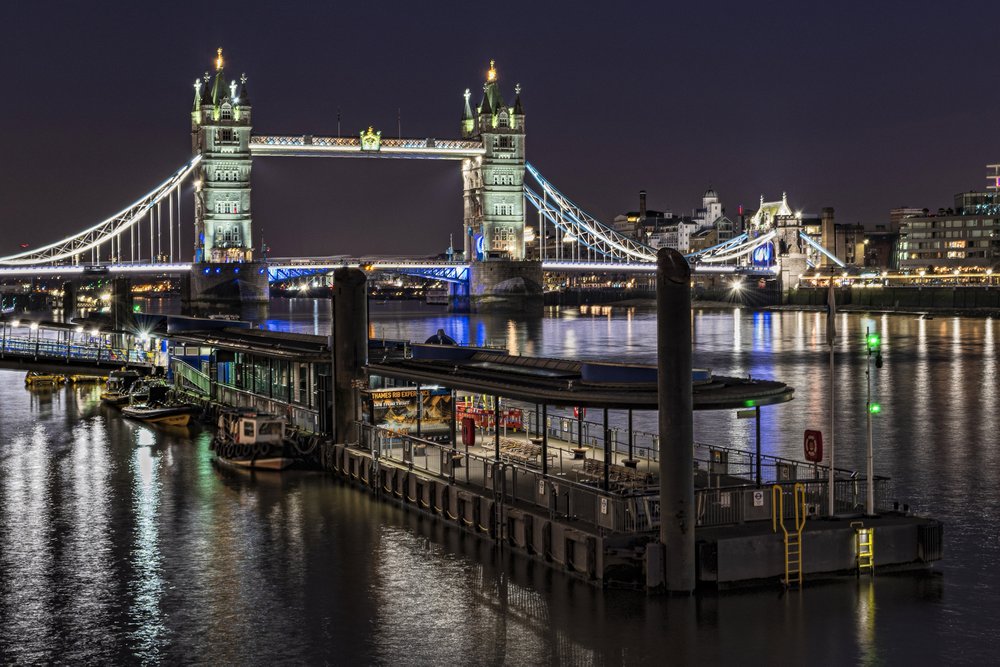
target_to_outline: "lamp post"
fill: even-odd
[[[867,361],[866,367],[867,395],[866,409],[867,425],[866,477],[867,483],[866,514],[874,517],[874,490],[873,457],[873,414],[880,412],[881,408],[879,404],[872,402],[871,389],[871,374],[872,356],[875,355],[875,368],[881,368],[883,363],[880,347],[880,336],[876,333],[871,333],[870,328],[866,327],[866,339]]]

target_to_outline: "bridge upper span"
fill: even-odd
[[[249,143],[250,152],[254,156],[266,157],[273,156],[313,156],[407,158],[457,160],[482,156],[486,151],[481,141],[447,139],[383,138],[370,128],[368,132],[355,137],[329,137],[308,135],[292,136],[264,135],[251,137]]]

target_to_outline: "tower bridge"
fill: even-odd
[[[458,138],[387,138],[371,126],[352,137],[253,135],[253,108],[245,74],[230,79],[219,48],[213,73],[196,79],[190,115],[192,158],[172,175],[116,214],[75,234],[42,247],[0,257],[0,278],[23,276],[69,276],[93,274],[182,275],[189,285],[189,304],[266,302],[271,282],[352,266],[424,276],[451,283],[454,305],[475,310],[541,307],[542,272],[604,271],[618,273],[650,273],[655,270],[655,249],[616,231],[589,215],[525,160],[525,112],[519,84],[513,87],[513,102],[505,102],[494,61],[487,72],[480,102],[473,107],[471,91],[466,88]],[[376,257],[267,260],[254,255],[251,175],[253,158],[330,157],[451,160],[459,163],[462,176],[463,220],[460,262]],[[763,207],[748,230],[734,238],[689,256],[695,274],[731,273],[778,276],[789,282],[819,263],[844,265],[777,207]],[[193,193],[193,220],[185,223],[181,198],[183,192]],[[194,237],[190,255],[184,251],[185,226],[193,223]],[[528,227],[527,203],[538,214],[536,227]]]

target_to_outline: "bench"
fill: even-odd
[[[608,473],[609,487],[616,490],[634,489],[652,484],[654,480],[652,473],[639,471],[633,468],[611,463]],[[592,458],[584,460],[582,469],[578,474],[578,481],[592,485],[604,483],[604,461]]]
[[[527,441],[524,441],[511,438],[501,438],[500,445],[500,458],[502,461],[536,467],[540,465],[542,453],[542,447]],[[555,456],[549,453],[548,458],[550,463],[554,461]]]

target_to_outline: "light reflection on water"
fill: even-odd
[[[947,521],[945,577],[891,577],[822,585],[784,596],[768,591],[677,600],[620,591],[597,591],[550,570],[372,499],[321,474],[254,475],[216,468],[210,461],[207,432],[167,432],[133,424],[99,405],[96,387],[27,393],[15,372],[0,373],[0,658],[30,662],[100,662],[169,661],[214,663],[333,662],[508,664],[758,663],[777,660],[790,663],[927,662],[960,655],[971,662],[993,661],[1000,615],[998,561],[1000,554],[1000,497],[992,472],[999,468],[994,321],[840,315],[837,354],[838,449],[846,466],[863,465],[863,419],[865,359],[860,344],[866,322],[874,323],[883,335],[886,363],[872,378],[883,412],[876,423],[877,469],[894,475],[898,497]],[[826,425],[828,381],[824,315],[703,310],[695,314],[696,363],[720,373],[776,377],[796,387],[795,402],[765,410],[764,449],[799,458],[803,428]],[[571,311],[539,320],[454,316],[412,307],[410,314],[372,312],[375,335],[423,340],[440,328],[462,342],[505,341],[525,354],[654,361],[656,347],[655,322],[647,311]],[[326,335],[329,330],[329,301],[275,305],[281,327]],[[701,436],[750,448],[753,424],[727,414],[698,414],[696,428]]]

